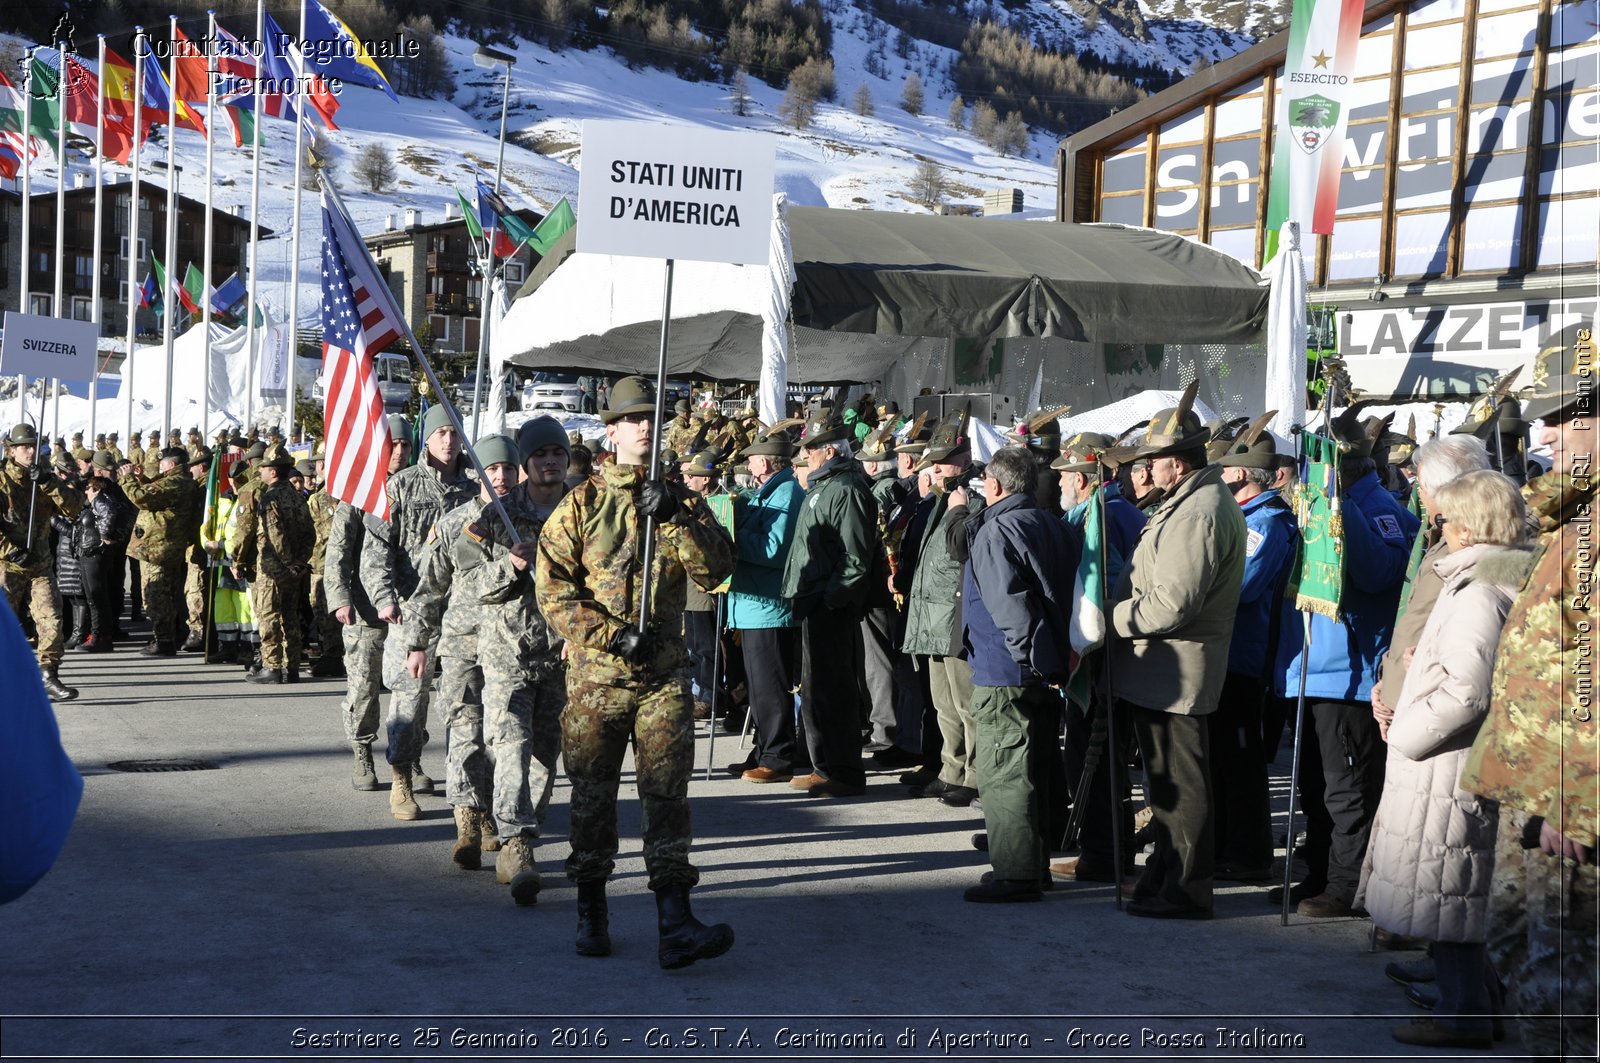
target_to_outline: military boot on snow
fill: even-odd
[[[41,670],[43,685],[49,697],[53,702],[63,702],[75,699],[79,693],[77,689],[67,686],[60,681],[57,666],[49,666]]]
[[[420,818],[420,807],[413,797],[409,767],[404,765],[394,765],[390,797],[390,805],[391,813],[397,820],[410,821]]]
[[[583,956],[608,956],[611,952],[608,924],[608,909],[605,888],[606,884],[603,880],[594,882],[579,882],[577,886],[577,901],[578,923],[576,938],[576,953]]]
[[[687,966],[701,959],[717,957],[727,952],[734,944],[734,930],[727,924],[704,925],[694,917],[690,907],[688,886],[668,886],[657,892],[659,943],[659,964],[664,969],[674,969]]]
[[[354,760],[352,771],[352,787],[359,791],[375,791],[380,787],[375,773],[373,757],[370,744],[358,742],[353,744]]]
[[[457,837],[451,853],[451,859],[457,866],[465,870],[478,870],[481,866],[482,836],[480,815],[478,810],[469,806],[456,806],[453,811],[457,832]]]
[[[513,900],[520,905],[535,905],[541,886],[540,877],[533,858],[531,845],[527,836],[519,835],[503,843],[496,859],[496,878],[498,882],[510,885]]]

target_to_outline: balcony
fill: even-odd
[[[444,272],[449,273],[460,273],[464,274],[470,272],[470,257],[463,253],[456,253],[432,251],[428,253],[426,267],[430,273]]]
[[[456,293],[439,294],[429,293],[425,297],[425,308],[427,312],[452,315],[475,316],[479,314],[479,299]]]

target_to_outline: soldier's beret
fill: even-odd
[[[189,458],[187,463],[190,467],[197,464],[204,465],[209,465],[212,460],[212,453],[209,449],[202,446],[195,451]]]

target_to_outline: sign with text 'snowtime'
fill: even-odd
[[[4,316],[4,339],[0,351],[0,375],[23,375],[35,378],[53,378],[65,382],[89,382],[97,371],[97,327],[93,322],[81,321],[7,311]]]
[[[632,122],[588,121],[583,122],[577,248],[579,252],[746,264],[766,264],[769,256],[775,158],[772,142],[762,134]]]

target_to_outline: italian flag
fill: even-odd
[[[1281,226],[1288,219],[1299,223],[1302,235],[1332,233],[1354,70],[1363,12],[1363,0],[1294,0],[1283,76],[1278,83],[1275,140],[1267,216],[1264,263],[1276,254]]]
[[[1103,489],[1096,485],[1084,510],[1082,529],[1084,540],[1074,580],[1072,614],[1069,623],[1069,643],[1072,651],[1073,671],[1067,685],[1067,696],[1085,709],[1089,708],[1093,682],[1091,663],[1094,651],[1104,644],[1107,633],[1105,609],[1107,596],[1105,555],[1106,551]]]

